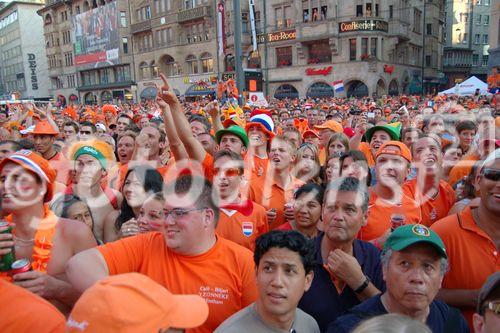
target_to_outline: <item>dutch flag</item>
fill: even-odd
[[[337,93],[344,92],[344,87],[343,80],[338,80],[333,82],[334,91]]]

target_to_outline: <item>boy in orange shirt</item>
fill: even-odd
[[[388,141],[380,147],[375,156],[376,163],[375,165],[377,181],[370,194],[367,225],[363,226],[358,235],[359,240],[372,241],[377,245],[382,245],[392,229],[404,224],[413,224],[421,222],[420,209],[414,200],[403,192],[401,188],[408,174],[412,159],[409,148],[401,142],[397,141]]]
[[[255,247],[255,239],[262,234],[269,230],[265,208],[251,200],[241,196],[239,189],[242,185],[244,168],[243,170],[244,161],[241,156],[233,152],[226,150],[222,150],[214,155],[214,188],[220,201],[220,215],[216,230],[217,234],[225,238],[243,246],[253,251]]]
[[[210,333],[229,316],[255,301],[257,294],[254,269],[251,251],[221,237],[216,237],[215,228],[219,213],[217,205],[213,200],[211,185],[202,177],[182,176],[168,186],[166,191],[165,222],[161,232],[152,232],[130,237],[89,250],[72,258],[68,264],[66,272],[69,280],[77,290],[82,291],[106,276],[131,272],[137,272],[148,276],[175,294],[197,294],[203,297],[209,305],[209,317],[203,326],[187,332]]]
[[[276,136],[271,143],[270,156],[270,165],[265,176],[256,178],[250,180],[249,198],[265,207],[267,210],[271,230],[285,223],[285,204],[293,199],[294,192],[305,183],[291,176],[293,164],[296,157],[296,150],[294,145],[283,136]]]
[[[447,216],[449,211],[454,204],[456,200],[455,192],[448,183],[442,180],[442,160],[441,145],[437,138],[430,134],[421,138],[412,145],[414,161],[417,168],[417,174],[415,178],[409,181],[403,186],[403,190],[406,195],[414,199],[420,207],[422,219],[419,223],[429,226],[438,220]]]

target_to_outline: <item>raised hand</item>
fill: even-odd
[[[157,101],[160,106],[162,106],[161,101],[162,103],[162,101],[170,106],[180,103],[175,93],[171,88],[164,74],[160,73],[160,77],[163,83],[161,87],[157,85],[156,84],[157,92]]]

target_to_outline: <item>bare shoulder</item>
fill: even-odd
[[[59,218],[57,226],[58,231],[62,238],[69,243],[72,247],[78,248],[82,246],[89,247],[96,246],[97,243],[91,229],[83,223],[79,221],[63,218]]]
[[[116,198],[117,206],[120,207],[121,207],[122,202],[123,200],[123,196],[120,191],[114,190],[116,189],[111,189],[112,192]]]

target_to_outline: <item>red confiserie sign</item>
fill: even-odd
[[[305,72],[306,72],[306,75],[310,76],[321,75],[325,76],[331,73],[333,68],[332,66],[327,66],[329,67],[321,68],[322,69],[307,68]]]

